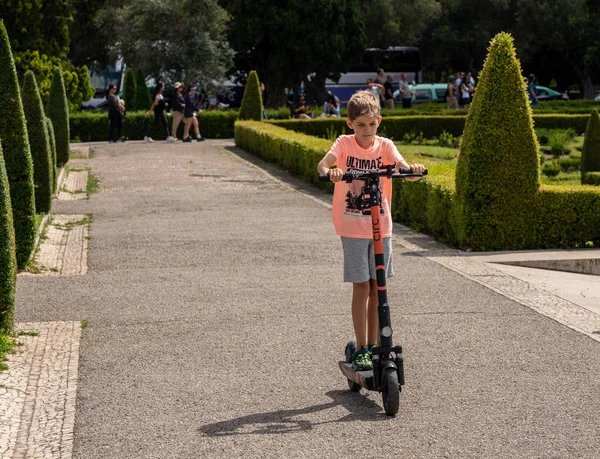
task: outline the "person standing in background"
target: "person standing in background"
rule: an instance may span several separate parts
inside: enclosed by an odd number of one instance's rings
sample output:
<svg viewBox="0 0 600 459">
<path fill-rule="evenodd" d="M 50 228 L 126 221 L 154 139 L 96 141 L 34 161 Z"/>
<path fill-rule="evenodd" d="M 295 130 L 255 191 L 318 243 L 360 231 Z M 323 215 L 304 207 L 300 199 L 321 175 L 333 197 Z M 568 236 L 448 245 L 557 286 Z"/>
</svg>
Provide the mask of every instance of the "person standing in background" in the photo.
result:
<svg viewBox="0 0 600 459">
<path fill-rule="evenodd" d="M 457 109 L 458 107 L 457 95 L 457 91 L 455 83 L 455 78 L 452 74 L 448 79 L 447 89 L 446 96 L 447 108 L 452 109 Z"/>
<path fill-rule="evenodd" d="M 125 103 L 116 95 L 117 89 L 116 85 L 110 84 L 108 88 L 106 97 L 108 102 L 108 112 L 110 125 L 109 130 L 109 143 L 124 142 L 122 138 L 123 120 L 125 116 Z"/>
<path fill-rule="evenodd" d="M 262 104 L 263 109 L 262 113 L 264 121 L 265 120 L 269 119 L 268 118 L 266 110 L 266 103 L 265 86 L 263 82 L 260 82 L 260 88 Z"/>
<path fill-rule="evenodd" d="M 538 95 L 537 85 L 535 84 L 536 78 L 535 74 L 530 74 L 528 78 L 527 91 L 527 92 L 531 106 L 536 106 L 539 104 Z"/>
<path fill-rule="evenodd" d="M 407 76 L 404 72 L 401 75 L 401 80 L 399 84 L 400 96 L 401 96 L 402 104 L 403 109 L 410 109 L 412 106 L 412 97 L 414 92 L 409 86 L 407 80 Z"/>
<path fill-rule="evenodd" d="M 384 86 L 384 92 L 385 108 L 392 110 L 395 108 L 394 104 L 393 87 L 392 83 L 393 83 L 394 78 L 392 74 L 388 74 L 386 81 L 383 86 Z"/>
</svg>

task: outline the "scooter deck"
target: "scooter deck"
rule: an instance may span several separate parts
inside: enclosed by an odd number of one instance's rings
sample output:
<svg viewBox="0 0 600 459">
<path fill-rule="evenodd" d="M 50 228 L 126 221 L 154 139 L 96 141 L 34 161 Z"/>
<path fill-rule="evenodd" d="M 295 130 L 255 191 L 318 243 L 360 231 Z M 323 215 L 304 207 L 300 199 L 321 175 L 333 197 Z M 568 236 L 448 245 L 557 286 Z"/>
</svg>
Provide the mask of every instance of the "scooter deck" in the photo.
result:
<svg viewBox="0 0 600 459">
<path fill-rule="evenodd" d="M 352 364 L 345 361 L 339 361 L 339 365 L 340 369 L 345 376 L 350 380 L 360 385 L 364 388 L 369 390 L 373 390 L 374 385 L 373 370 L 363 371 L 353 371 Z"/>
</svg>

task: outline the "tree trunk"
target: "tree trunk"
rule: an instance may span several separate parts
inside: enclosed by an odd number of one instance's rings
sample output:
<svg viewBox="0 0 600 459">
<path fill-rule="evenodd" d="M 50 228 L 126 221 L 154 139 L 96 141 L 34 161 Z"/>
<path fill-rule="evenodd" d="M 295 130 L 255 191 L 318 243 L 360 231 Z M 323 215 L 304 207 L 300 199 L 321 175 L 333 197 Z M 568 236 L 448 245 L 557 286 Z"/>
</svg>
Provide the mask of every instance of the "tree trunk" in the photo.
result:
<svg viewBox="0 0 600 459">
<path fill-rule="evenodd" d="M 593 100 L 595 95 L 594 92 L 594 88 L 591 76 L 585 67 L 582 68 L 570 62 L 579 82 L 578 86 L 579 86 L 581 94 L 583 99 L 589 100 Z"/>
</svg>

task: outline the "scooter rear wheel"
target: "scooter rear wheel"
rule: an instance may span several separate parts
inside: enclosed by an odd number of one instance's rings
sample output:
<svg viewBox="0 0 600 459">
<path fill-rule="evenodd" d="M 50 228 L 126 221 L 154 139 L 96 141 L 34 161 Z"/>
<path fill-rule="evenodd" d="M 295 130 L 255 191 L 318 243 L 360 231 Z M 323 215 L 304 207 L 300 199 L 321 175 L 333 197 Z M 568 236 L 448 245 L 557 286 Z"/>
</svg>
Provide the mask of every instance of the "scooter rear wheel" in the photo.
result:
<svg viewBox="0 0 600 459">
<path fill-rule="evenodd" d="M 346 346 L 345 351 L 345 356 L 346 362 L 351 363 L 353 354 L 356 349 L 356 345 L 354 341 L 349 341 Z M 359 392 L 363 386 L 347 378 L 348 385 L 351 392 Z"/>
<path fill-rule="evenodd" d="M 383 373 L 382 378 L 383 385 L 382 396 L 385 414 L 389 416 L 395 416 L 399 409 L 400 389 L 399 391 L 398 375 L 395 368 L 386 368 Z"/>
</svg>

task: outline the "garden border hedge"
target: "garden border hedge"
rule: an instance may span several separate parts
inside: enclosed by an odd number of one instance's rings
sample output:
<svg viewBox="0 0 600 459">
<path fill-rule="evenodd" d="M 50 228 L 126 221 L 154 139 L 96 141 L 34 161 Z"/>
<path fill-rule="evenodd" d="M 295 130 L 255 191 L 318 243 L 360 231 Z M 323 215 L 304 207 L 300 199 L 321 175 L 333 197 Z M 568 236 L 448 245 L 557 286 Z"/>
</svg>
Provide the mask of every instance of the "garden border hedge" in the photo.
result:
<svg viewBox="0 0 600 459">
<path fill-rule="evenodd" d="M 417 134 L 422 131 L 424 138 L 438 137 L 441 133 L 445 131 L 455 136 L 460 136 L 464 130 L 466 115 L 461 116 L 399 116 L 383 117 L 378 133 L 382 136 L 399 140 L 403 138 L 404 134 L 413 132 Z M 329 139 L 338 135 L 351 133 L 343 118 L 331 119 L 319 119 L 310 120 L 300 120 L 296 119 L 282 120 L 269 120 L 268 122 L 281 127 L 306 134 Z M 533 116 L 535 128 L 558 129 L 565 129 L 572 128 L 576 133 L 581 134 L 585 133 L 588 120 L 590 115 L 569 115 L 541 114 Z"/>
<path fill-rule="evenodd" d="M 584 247 L 589 240 L 600 247 L 600 187 L 559 185 L 555 186 L 542 185 L 532 202 L 531 214 L 535 219 L 522 237 L 519 248 L 538 249 L 577 247 Z M 427 178 L 418 182 L 393 181 L 392 216 L 394 220 L 410 225 L 414 230 L 427 233 L 451 245 L 458 245 L 451 216 L 455 200 L 454 177 L 453 170 L 448 166 L 430 165 L 426 157 L 418 159 L 429 168 L 430 173 Z M 317 164 L 334 142 L 285 129 L 272 123 L 249 121 L 237 121 L 235 125 L 235 142 L 238 147 L 286 169 L 304 181 L 329 191 L 333 189 L 332 185 L 318 182 Z M 505 247 L 509 251 L 515 248 Z"/>
</svg>

